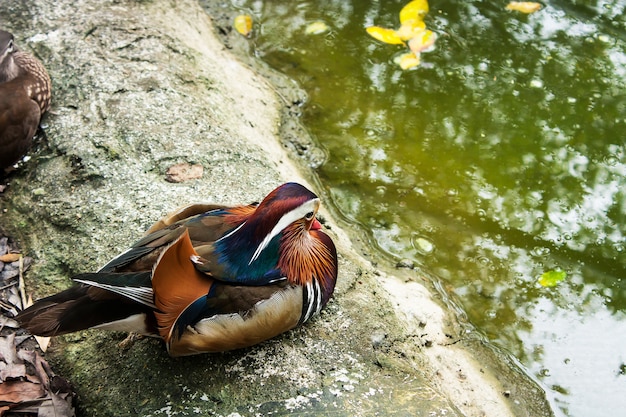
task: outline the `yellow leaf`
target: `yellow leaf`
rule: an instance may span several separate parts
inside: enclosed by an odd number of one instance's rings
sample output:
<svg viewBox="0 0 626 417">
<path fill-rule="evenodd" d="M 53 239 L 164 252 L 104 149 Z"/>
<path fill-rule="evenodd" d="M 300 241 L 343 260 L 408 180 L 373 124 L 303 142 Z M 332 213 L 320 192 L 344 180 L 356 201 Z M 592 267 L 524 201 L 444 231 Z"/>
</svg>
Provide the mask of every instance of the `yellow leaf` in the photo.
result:
<svg viewBox="0 0 626 417">
<path fill-rule="evenodd" d="M 427 0 L 413 0 L 404 6 L 400 13 L 400 21 L 402 25 L 409 20 L 421 20 L 427 14 L 429 10 L 429 6 Z"/>
<path fill-rule="evenodd" d="M 508 10 L 518 11 L 527 14 L 535 12 L 541 9 L 541 4 L 536 2 L 525 2 L 511 1 L 506 7 L 507 11 Z"/>
<path fill-rule="evenodd" d="M 559 282 L 563 281 L 567 277 L 567 273 L 564 271 L 558 269 L 545 272 L 541 276 L 538 281 L 543 287 L 553 287 L 557 286 Z"/>
<path fill-rule="evenodd" d="M 328 25 L 321 21 L 317 21 L 310 24 L 306 27 L 305 32 L 308 35 L 315 35 L 324 33 L 328 31 Z"/>
<path fill-rule="evenodd" d="M 397 35 L 399 36 L 401 40 L 405 41 L 413 38 L 419 34 L 425 31 L 425 23 L 421 20 L 412 19 L 403 23 L 401 27 L 396 31 Z"/>
<path fill-rule="evenodd" d="M 373 26 L 366 28 L 366 31 L 374 38 L 382 42 L 389 44 L 405 44 L 402 40 L 394 30 L 390 29 L 383 28 L 376 26 Z"/>
<path fill-rule="evenodd" d="M 414 54 L 418 54 L 423 51 L 433 46 L 436 40 L 436 34 L 429 30 L 426 30 L 411 39 L 408 43 L 409 48 Z"/>
<path fill-rule="evenodd" d="M 406 53 L 394 58 L 394 62 L 400 66 L 403 70 L 407 70 L 417 66 L 420 64 L 420 60 L 419 56 L 412 53 Z"/>
<path fill-rule="evenodd" d="M 247 15 L 237 15 L 234 21 L 234 26 L 238 33 L 244 36 L 249 36 L 252 30 L 252 20 L 251 16 Z"/>
</svg>

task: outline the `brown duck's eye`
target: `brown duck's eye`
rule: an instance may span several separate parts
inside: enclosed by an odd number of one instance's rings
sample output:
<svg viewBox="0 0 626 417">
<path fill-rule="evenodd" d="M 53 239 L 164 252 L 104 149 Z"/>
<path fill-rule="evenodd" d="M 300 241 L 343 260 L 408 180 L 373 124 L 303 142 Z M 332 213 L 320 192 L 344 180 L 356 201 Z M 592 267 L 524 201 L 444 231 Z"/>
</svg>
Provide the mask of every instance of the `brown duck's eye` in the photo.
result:
<svg viewBox="0 0 626 417">
<path fill-rule="evenodd" d="M 309 212 L 305 215 L 305 219 L 308 221 L 310 221 L 314 216 L 314 212 L 312 211 L 310 212 Z"/>
<path fill-rule="evenodd" d="M 9 51 L 7 52 L 12 52 L 13 50 L 13 40 L 10 40 L 8 44 L 7 50 Z"/>
</svg>

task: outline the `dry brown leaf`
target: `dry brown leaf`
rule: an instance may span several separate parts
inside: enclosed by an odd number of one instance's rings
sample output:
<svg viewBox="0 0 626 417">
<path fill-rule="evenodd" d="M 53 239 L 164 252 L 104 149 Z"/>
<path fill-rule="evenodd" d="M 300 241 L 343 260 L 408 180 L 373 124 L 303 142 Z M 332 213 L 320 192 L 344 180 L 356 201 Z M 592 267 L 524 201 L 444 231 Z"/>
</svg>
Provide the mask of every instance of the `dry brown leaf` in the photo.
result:
<svg viewBox="0 0 626 417">
<path fill-rule="evenodd" d="M 6 253 L 8 254 L 0 255 L 0 261 L 6 263 L 10 263 L 19 260 L 22 255 L 18 253 Z"/>
<path fill-rule="evenodd" d="M 22 361 L 18 359 L 14 340 L 16 334 L 12 333 L 6 336 L 0 337 L 0 360 L 1 360 L 8 364 L 18 363 L 22 363 Z"/>
<path fill-rule="evenodd" d="M 3 402 L 16 404 L 21 402 L 41 398 L 44 394 L 44 390 L 43 385 L 24 381 L 7 381 L 0 384 L 0 397 Z"/>
<path fill-rule="evenodd" d="M 0 417 L 6 415 L 32 415 L 41 417 L 76 416 L 72 406 L 74 394 L 68 382 L 61 377 L 55 376 L 50 366 L 37 350 L 27 350 L 33 346 L 31 336 L 26 334 L 16 335 L 15 331 L 19 328 L 19 323 L 3 314 L 0 317 L 0 328 L 4 335 L 0 337 Z M 0 254 L 2 261 L 0 268 L 5 282 L 0 287 L 0 305 L 10 316 L 17 313 L 21 306 L 32 304 L 32 300 L 26 300 L 23 277 L 23 273 L 32 260 L 17 253 L 6 253 L 14 250 L 8 242 L 8 238 L 0 236 Z M 38 343 L 45 349 L 48 338 L 37 338 Z M 16 283 L 13 279 L 16 275 L 20 278 Z M 29 343 L 22 345 L 27 339 L 31 339 Z M 19 262 L 19 269 L 15 265 L 15 261 Z"/>
<path fill-rule="evenodd" d="M 12 319 L 5 316 L 0 316 L 0 330 L 1 330 L 5 327 L 16 329 L 20 327 L 19 323 L 15 320 Z"/>
<path fill-rule="evenodd" d="M 0 370 L 0 382 L 6 381 L 8 379 L 18 379 L 26 376 L 26 366 L 23 364 L 8 364 L 4 369 Z"/>
<path fill-rule="evenodd" d="M 193 165 L 186 163 L 182 163 L 171 166 L 167 171 L 166 174 L 166 181 L 171 182 L 178 183 L 194 179 L 198 179 L 202 177 L 203 173 L 203 167 L 200 165 Z"/>
<path fill-rule="evenodd" d="M 49 367 L 47 363 L 39 354 L 39 353 L 35 351 L 23 350 L 18 351 L 18 357 L 28 362 L 33 365 L 35 369 L 36 375 L 46 387 L 49 383 L 49 378 L 47 373 L 44 367 Z"/>
<path fill-rule="evenodd" d="M 62 395 L 50 393 L 51 402 L 52 406 L 47 408 L 41 407 L 38 411 L 38 417 L 51 417 L 66 416 L 70 417 L 75 415 L 71 399 L 67 394 Z"/>
</svg>

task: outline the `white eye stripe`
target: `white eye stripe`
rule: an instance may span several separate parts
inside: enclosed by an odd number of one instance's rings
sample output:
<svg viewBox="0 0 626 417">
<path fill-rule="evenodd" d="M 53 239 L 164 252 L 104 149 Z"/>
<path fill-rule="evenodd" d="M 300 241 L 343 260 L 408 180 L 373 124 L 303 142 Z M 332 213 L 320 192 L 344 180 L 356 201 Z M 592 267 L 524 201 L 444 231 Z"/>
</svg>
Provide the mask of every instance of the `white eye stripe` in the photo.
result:
<svg viewBox="0 0 626 417">
<path fill-rule="evenodd" d="M 319 207 L 321 201 L 317 198 L 308 201 L 283 215 L 272 230 L 263 240 L 256 249 L 249 262 L 249 265 L 256 260 L 272 239 L 281 232 L 281 231 L 292 223 L 306 216 L 310 212 L 315 213 Z"/>
</svg>

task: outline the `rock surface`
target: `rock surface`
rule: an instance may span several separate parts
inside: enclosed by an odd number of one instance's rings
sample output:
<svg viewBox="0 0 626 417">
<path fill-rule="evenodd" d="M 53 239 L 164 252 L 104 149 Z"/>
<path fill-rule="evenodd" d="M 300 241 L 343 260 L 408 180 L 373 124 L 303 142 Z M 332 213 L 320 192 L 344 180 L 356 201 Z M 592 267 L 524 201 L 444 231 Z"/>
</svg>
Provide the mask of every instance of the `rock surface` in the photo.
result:
<svg viewBox="0 0 626 417">
<path fill-rule="evenodd" d="M 178 206 L 193 202 L 245 203 L 256 201 L 285 180 L 310 181 L 323 200 L 327 193 L 304 167 L 298 170 L 278 138 L 281 102 L 270 83 L 232 56 L 216 38 L 209 15 L 194 1 L 30 0 L 0 3 L 0 26 L 13 32 L 22 48 L 33 51 L 47 68 L 53 81 L 52 109 L 44 121 L 46 134 L 27 162 L 13 175 L 0 203 L 0 226 L 20 240 L 22 250 L 35 259 L 25 281 L 36 299 L 69 286 L 71 274 L 94 270 L 138 238 L 151 223 Z M 340 278 L 335 296 L 321 316 L 304 326 L 254 348 L 221 354 L 171 359 L 158 340 L 144 339 L 120 347 L 124 334 L 88 331 L 55 339 L 46 355 L 56 371 L 72 382 L 78 395 L 78 414 L 91 416 L 160 415 L 276 415 L 296 411 L 301 414 L 473 416 L 550 415 L 543 392 L 444 308 L 413 270 L 388 271 L 362 258 L 356 251 L 369 251 L 356 235 L 349 237 L 328 212 L 324 219 L 340 250 Z M 176 164 L 201 165 L 201 178 L 168 183 L 166 173 Z"/>
</svg>

